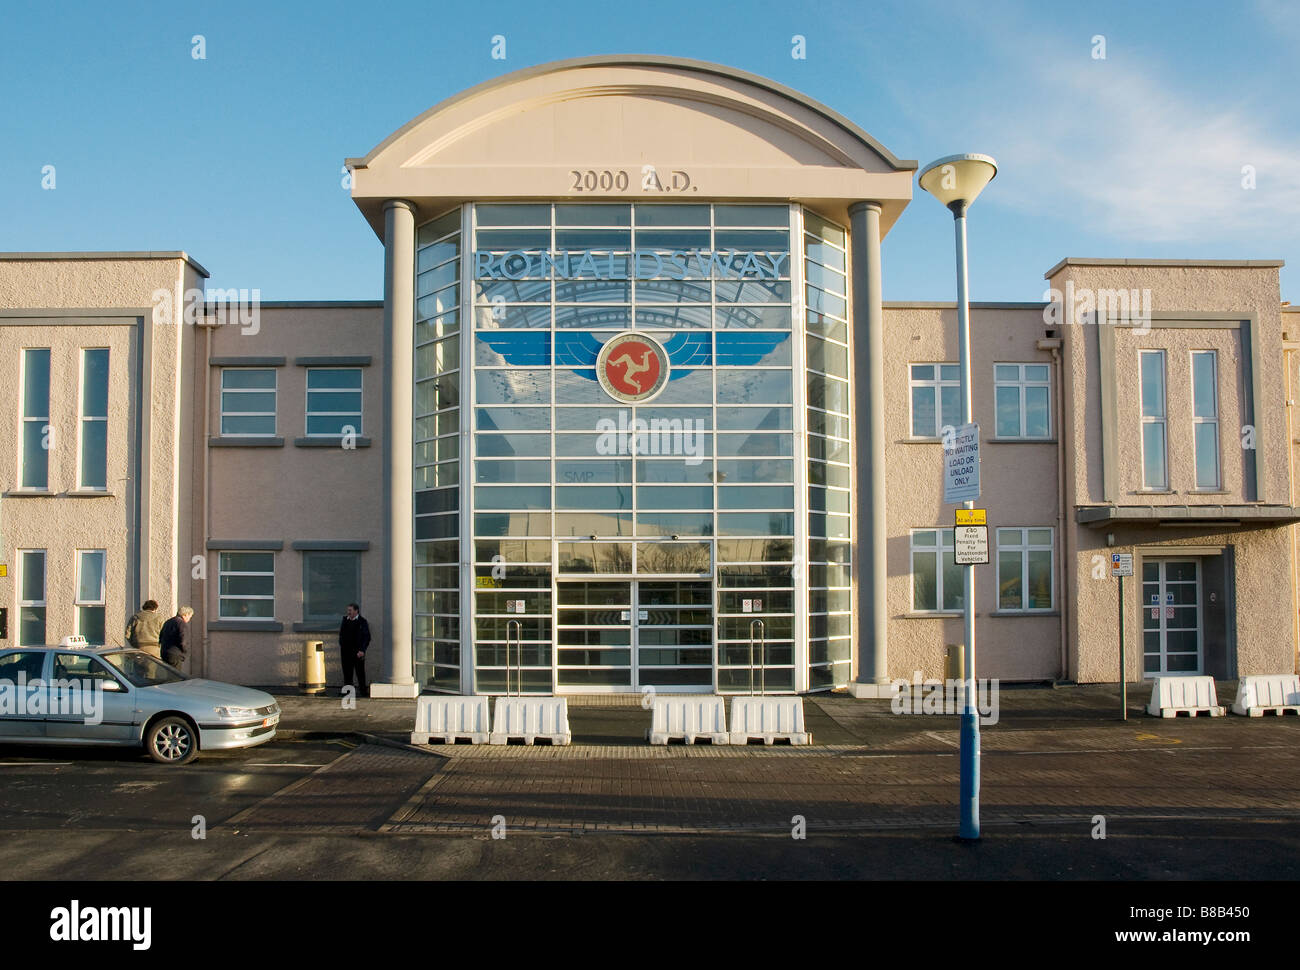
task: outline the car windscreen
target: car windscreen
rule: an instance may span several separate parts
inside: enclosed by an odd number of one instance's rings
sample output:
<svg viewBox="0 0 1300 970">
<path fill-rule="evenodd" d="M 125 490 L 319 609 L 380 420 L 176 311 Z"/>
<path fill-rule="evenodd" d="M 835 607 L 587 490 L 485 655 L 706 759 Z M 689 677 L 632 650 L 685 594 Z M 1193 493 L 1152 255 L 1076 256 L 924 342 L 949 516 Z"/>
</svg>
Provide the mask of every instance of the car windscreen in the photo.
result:
<svg viewBox="0 0 1300 970">
<path fill-rule="evenodd" d="M 177 682 L 187 679 L 183 674 L 143 651 L 125 650 L 100 655 L 119 672 L 136 687 L 145 687 Z"/>
</svg>

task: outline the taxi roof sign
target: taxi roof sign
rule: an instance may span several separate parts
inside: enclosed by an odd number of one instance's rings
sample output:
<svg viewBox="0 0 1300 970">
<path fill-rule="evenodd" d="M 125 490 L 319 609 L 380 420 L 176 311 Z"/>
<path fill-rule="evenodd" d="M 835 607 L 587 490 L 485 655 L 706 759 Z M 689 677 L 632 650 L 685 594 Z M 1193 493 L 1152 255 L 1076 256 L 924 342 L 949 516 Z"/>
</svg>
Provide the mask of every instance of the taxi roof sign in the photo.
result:
<svg viewBox="0 0 1300 970">
<path fill-rule="evenodd" d="M 85 637 L 81 635 L 70 635 L 65 637 L 60 641 L 59 646 L 62 647 L 77 649 L 84 649 L 90 647 Z"/>
</svg>

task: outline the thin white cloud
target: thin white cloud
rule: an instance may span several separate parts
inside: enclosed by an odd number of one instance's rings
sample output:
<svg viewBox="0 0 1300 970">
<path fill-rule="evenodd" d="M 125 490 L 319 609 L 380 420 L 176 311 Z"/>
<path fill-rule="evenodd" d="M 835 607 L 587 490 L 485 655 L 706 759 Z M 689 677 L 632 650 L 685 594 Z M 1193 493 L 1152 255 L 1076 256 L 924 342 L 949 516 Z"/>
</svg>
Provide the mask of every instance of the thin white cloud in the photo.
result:
<svg viewBox="0 0 1300 970">
<path fill-rule="evenodd" d="M 1266 232 L 1269 236 L 1289 231 L 1300 214 L 1300 138 L 1292 131 L 1272 129 L 1263 121 L 1238 109 L 1207 104 L 1181 94 L 1141 70 L 1089 59 L 1076 65 L 1039 64 L 1037 91 L 1004 120 L 1000 137 L 1004 159 L 1015 175 L 1015 189 L 1004 194 L 1004 201 L 1028 209 L 1069 207 L 1065 214 L 1092 229 L 1156 241 L 1221 234 L 1237 237 Z M 1246 188 L 1252 169 L 1255 188 Z"/>
<path fill-rule="evenodd" d="M 1300 219 L 1300 131 L 1242 105 L 1242 91 L 1227 88 L 1215 103 L 1179 90 L 1169 67 L 1150 61 L 1134 65 L 1112 42 L 1106 60 L 1093 60 L 1088 38 L 1069 39 L 1076 56 L 1061 59 L 1062 38 L 1026 30 L 1027 17 L 1012 23 L 976 17 L 969 24 L 999 81 L 998 88 L 1015 87 L 1015 97 L 981 100 L 968 124 L 983 150 L 996 154 L 1002 169 L 997 195 L 1002 203 L 1041 216 L 1052 215 L 1098 234 L 1115 234 L 1144 241 L 1271 240 L 1294 236 Z M 1290 10 L 1263 0 L 1261 14 L 1300 25 Z M 1281 85 L 1268 94 L 1283 111 L 1289 98 Z M 1255 189 L 1243 188 L 1244 166 L 1253 166 Z"/>
</svg>

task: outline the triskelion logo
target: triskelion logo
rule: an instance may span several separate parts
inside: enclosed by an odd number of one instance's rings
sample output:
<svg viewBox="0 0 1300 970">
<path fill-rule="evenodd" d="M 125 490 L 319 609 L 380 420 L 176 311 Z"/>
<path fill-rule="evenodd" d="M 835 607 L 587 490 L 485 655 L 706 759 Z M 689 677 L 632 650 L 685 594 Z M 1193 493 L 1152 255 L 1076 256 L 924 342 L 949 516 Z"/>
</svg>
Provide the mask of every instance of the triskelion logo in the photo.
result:
<svg viewBox="0 0 1300 970">
<path fill-rule="evenodd" d="M 668 354 L 658 342 L 643 334 L 628 332 L 615 336 L 603 345 L 596 361 L 597 378 L 602 387 L 610 396 L 623 403 L 645 403 L 661 393 L 669 378 L 670 364 Z"/>
</svg>

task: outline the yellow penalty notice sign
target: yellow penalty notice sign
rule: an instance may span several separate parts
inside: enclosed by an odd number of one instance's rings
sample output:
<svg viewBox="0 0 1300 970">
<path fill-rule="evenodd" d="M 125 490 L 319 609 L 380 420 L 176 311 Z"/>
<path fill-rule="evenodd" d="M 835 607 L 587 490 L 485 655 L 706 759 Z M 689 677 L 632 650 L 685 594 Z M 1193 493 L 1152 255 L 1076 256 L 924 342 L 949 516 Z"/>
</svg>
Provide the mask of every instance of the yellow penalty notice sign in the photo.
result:
<svg viewBox="0 0 1300 970">
<path fill-rule="evenodd" d="M 955 526 L 983 526 L 987 525 L 985 509 L 955 509 Z"/>
</svg>

